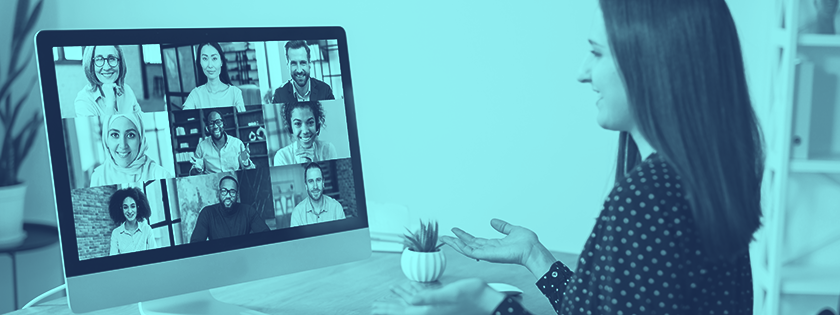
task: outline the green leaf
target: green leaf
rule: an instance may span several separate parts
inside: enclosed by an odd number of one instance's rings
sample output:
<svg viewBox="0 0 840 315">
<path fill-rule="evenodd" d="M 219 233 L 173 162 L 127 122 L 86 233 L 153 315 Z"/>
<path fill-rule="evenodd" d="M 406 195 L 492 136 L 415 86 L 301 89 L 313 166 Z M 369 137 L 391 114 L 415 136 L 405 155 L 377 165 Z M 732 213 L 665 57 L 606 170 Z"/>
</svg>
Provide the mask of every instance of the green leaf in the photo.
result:
<svg viewBox="0 0 840 315">
<path fill-rule="evenodd" d="M 0 100 L 8 96 L 9 90 L 11 86 L 20 74 L 22 74 L 25 67 L 21 67 L 13 71 L 14 66 L 10 66 L 10 74 L 7 78 L 7 80 L 0 89 Z M 11 108 L 7 108 L 6 111 L 10 113 Z"/>
<path fill-rule="evenodd" d="M 23 30 L 22 34 L 28 34 L 34 27 L 38 20 L 42 10 L 43 0 L 39 0 L 32 12 L 31 13 L 26 25 Z"/>
<path fill-rule="evenodd" d="M 14 35 L 20 34 L 23 26 L 24 21 L 26 18 L 27 12 L 29 8 L 29 0 L 18 0 L 16 11 L 15 19 L 14 23 L 13 34 Z"/>
</svg>

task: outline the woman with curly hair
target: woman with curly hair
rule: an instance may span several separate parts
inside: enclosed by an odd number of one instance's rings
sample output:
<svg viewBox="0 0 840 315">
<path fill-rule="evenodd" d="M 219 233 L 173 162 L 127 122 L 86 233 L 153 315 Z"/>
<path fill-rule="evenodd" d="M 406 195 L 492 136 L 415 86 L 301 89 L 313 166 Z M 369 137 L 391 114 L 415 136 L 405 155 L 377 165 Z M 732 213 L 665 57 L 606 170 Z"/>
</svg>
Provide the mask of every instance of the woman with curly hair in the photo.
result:
<svg viewBox="0 0 840 315">
<path fill-rule="evenodd" d="M 320 134 L 321 129 L 325 123 L 325 118 L 323 106 L 317 102 L 307 102 L 287 103 L 282 106 L 283 121 L 287 131 L 292 137 L 293 142 L 289 145 L 277 151 L 274 157 L 273 165 L 278 166 L 323 161 L 337 158 L 335 146 L 331 143 L 316 139 Z"/>
<path fill-rule="evenodd" d="M 114 255 L 158 248 L 148 220 L 151 215 L 151 210 L 147 199 L 144 193 L 137 188 L 132 187 L 116 191 L 112 196 L 110 200 L 108 209 L 111 218 L 117 226 L 112 232 L 111 237 L 110 255 Z"/>
</svg>

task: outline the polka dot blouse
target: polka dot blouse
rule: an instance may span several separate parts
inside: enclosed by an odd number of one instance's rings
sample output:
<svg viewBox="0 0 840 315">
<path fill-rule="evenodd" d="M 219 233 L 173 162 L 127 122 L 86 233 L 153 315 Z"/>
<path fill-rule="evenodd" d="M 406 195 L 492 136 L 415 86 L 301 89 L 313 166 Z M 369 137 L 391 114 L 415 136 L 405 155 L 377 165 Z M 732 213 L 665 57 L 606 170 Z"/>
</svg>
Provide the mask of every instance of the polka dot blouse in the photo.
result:
<svg viewBox="0 0 840 315">
<path fill-rule="evenodd" d="M 613 314 L 620 315 L 643 314 L 711 314 L 718 315 L 753 314 L 753 292 L 749 253 L 744 254 L 729 262 L 712 262 L 705 259 L 701 243 L 694 229 L 695 224 L 678 175 L 665 161 L 654 153 L 632 171 L 614 187 L 606 201 L 580 257 L 577 269 L 574 273 L 561 262 L 555 262 L 550 269 L 536 284 L 553 305 L 557 314 Z M 505 299 L 492 314 L 531 314 L 513 299 Z"/>
</svg>

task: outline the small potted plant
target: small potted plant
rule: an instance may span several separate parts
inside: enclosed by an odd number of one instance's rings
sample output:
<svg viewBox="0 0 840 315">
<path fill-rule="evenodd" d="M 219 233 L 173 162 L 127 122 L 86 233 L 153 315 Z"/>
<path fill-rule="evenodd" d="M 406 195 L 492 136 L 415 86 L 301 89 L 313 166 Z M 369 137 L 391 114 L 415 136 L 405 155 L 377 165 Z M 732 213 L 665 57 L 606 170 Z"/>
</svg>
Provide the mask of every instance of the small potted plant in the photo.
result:
<svg viewBox="0 0 840 315">
<path fill-rule="evenodd" d="M 445 270 L 446 264 L 446 260 L 444 255 L 440 248 L 444 243 L 438 243 L 438 223 L 434 221 L 427 224 L 420 220 L 420 230 L 413 232 L 409 231 L 405 238 L 404 242 L 405 248 L 402 253 L 401 260 L 401 266 L 404 273 L 410 280 L 420 282 L 433 282 L 438 280 Z"/>
</svg>

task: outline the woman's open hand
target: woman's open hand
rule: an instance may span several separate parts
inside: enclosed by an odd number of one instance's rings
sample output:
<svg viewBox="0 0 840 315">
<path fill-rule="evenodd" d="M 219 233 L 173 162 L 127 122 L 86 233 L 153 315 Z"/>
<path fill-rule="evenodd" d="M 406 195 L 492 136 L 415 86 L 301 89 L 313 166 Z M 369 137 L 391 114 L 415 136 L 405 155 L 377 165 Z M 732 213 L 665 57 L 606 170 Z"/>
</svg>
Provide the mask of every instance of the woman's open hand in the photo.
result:
<svg viewBox="0 0 840 315">
<path fill-rule="evenodd" d="M 519 264 L 525 266 L 537 277 L 548 271 L 551 265 L 555 261 L 553 256 L 539 241 L 536 233 L 526 228 L 514 225 L 498 219 L 493 219 L 490 224 L 494 229 L 505 235 L 502 239 L 493 239 L 477 238 L 458 228 L 451 229 L 457 238 L 442 236 L 441 241 L 452 247 L 457 251 L 471 258 L 497 263 Z"/>
</svg>

